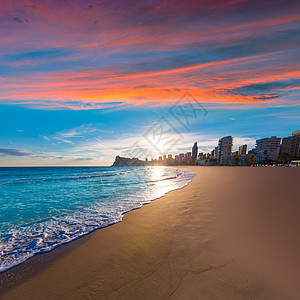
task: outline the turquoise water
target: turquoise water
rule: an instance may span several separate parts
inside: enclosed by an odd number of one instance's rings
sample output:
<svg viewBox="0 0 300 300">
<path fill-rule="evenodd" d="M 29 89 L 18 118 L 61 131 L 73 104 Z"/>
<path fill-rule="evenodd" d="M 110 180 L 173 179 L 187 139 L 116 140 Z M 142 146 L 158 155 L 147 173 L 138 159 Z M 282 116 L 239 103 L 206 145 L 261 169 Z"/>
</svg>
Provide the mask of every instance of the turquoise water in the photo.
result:
<svg viewBox="0 0 300 300">
<path fill-rule="evenodd" d="M 99 228 L 104 227 L 122 220 L 122 215 L 127 212 L 164 195 L 169 191 L 183 187 L 194 177 L 193 173 L 175 168 L 161 167 L 34 167 L 30 168 L 0 168 L 0 273 L 22 262 L 35 254 L 49 251 L 62 244 L 68 242 Z"/>
</svg>

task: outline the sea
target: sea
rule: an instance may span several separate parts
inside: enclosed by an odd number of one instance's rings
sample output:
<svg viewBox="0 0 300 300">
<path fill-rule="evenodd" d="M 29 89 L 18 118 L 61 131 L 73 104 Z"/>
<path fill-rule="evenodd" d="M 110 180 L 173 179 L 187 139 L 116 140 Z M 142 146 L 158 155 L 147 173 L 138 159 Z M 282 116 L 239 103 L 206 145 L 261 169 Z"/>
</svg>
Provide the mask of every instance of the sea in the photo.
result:
<svg viewBox="0 0 300 300">
<path fill-rule="evenodd" d="M 38 253 L 43 253 L 51 250 L 58 246 L 76 239 L 93 231 L 121 221 L 124 214 L 143 205 L 163 196 L 170 191 L 182 188 L 188 184 L 196 174 L 179 168 L 157 166 L 151 167 L 131 167 L 20 167 L 0 168 L 0 272 L 5 271 L 19 264 Z"/>
</svg>

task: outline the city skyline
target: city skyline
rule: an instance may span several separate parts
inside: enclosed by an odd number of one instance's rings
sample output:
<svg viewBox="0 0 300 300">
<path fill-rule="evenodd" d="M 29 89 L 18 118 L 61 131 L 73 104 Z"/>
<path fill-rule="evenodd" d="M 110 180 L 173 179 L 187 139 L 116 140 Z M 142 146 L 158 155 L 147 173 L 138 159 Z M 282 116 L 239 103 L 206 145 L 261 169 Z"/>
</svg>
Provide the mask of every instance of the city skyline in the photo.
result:
<svg viewBox="0 0 300 300">
<path fill-rule="evenodd" d="M 190 151 L 184 153 L 178 153 L 173 156 L 172 154 L 166 154 L 155 157 L 147 157 L 147 150 L 136 147 L 131 153 L 131 157 L 126 157 L 116 156 L 113 166 L 117 166 L 160 165 L 165 165 L 169 166 L 176 165 L 206 165 L 247 166 L 263 164 L 288 164 L 293 161 L 300 162 L 300 130 L 296 130 L 287 137 L 280 138 L 275 136 L 267 137 L 256 140 L 254 148 L 248 150 L 248 144 L 236 145 L 237 151 L 233 151 L 233 136 L 220 137 L 217 144 L 211 151 L 205 153 L 198 149 L 197 142 L 194 143 Z M 141 155 L 139 156 L 134 156 L 134 153 Z"/>
</svg>

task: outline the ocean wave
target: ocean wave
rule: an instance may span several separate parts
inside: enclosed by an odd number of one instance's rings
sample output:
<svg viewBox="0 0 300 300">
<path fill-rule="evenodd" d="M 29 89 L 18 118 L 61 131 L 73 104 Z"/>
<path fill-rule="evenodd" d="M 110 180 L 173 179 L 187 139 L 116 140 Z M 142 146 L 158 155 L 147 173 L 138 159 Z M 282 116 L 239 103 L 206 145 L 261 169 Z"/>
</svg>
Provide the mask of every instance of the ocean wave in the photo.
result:
<svg viewBox="0 0 300 300">
<path fill-rule="evenodd" d="M 110 184 L 115 186 L 114 193 L 107 187 L 103 190 L 95 182 L 90 186 L 88 181 L 86 188 L 92 188 L 97 190 L 97 198 L 103 197 L 101 201 L 93 201 L 88 205 L 69 213 L 55 215 L 35 221 L 13 226 L 0 232 L 0 272 L 5 271 L 21 263 L 36 254 L 50 251 L 58 246 L 69 242 L 93 231 L 121 221 L 124 214 L 143 205 L 163 196 L 170 191 L 181 188 L 188 184 L 195 175 L 193 173 L 173 168 L 163 168 L 162 170 L 166 173 L 153 180 L 149 173 L 154 169 L 140 168 L 136 168 L 130 171 L 129 176 L 126 170 L 120 171 L 116 171 L 120 177 L 123 175 L 128 176 L 128 183 L 132 188 L 122 189 L 121 185 L 122 179 Z M 142 175 L 147 178 L 147 173 L 149 178 L 143 183 L 139 182 Z M 99 174 L 93 178 L 102 177 L 107 174 Z M 90 176 L 84 175 L 82 178 L 88 179 Z M 169 173 L 175 174 L 170 177 Z M 61 180 L 66 179 L 62 176 Z"/>
<path fill-rule="evenodd" d="M 53 178 L 23 178 L 19 179 L 7 180 L 5 177 L 5 181 L 1 182 L 1 178 L 0 181 L 0 185 L 17 184 L 30 184 L 48 182 L 58 181 L 79 180 L 86 179 L 101 178 L 106 177 L 119 176 L 128 173 L 128 172 L 122 172 L 113 172 L 105 174 L 91 175 L 87 175 L 69 176 Z M 24 175 L 19 175 L 22 176 Z"/>
</svg>

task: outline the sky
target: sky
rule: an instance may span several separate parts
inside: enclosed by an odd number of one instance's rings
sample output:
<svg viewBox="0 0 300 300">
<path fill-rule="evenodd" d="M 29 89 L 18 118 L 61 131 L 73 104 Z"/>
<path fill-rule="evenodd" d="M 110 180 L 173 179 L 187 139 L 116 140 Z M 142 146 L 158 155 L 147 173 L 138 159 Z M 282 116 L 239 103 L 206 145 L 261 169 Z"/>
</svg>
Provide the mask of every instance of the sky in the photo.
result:
<svg viewBox="0 0 300 300">
<path fill-rule="evenodd" d="M 212 150 L 221 136 L 233 135 L 234 150 L 246 142 L 248 149 L 254 148 L 256 139 L 272 136 L 285 137 L 300 127 L 300 1 L 246 1 L 240 0 L 218 1 L 146 1 L 32 0 L 0 0 L 0 166 L 111 165 L 116 155 L 125 156 L 155 157 L 165 154 L 175 154 L 190 151 L 194 142 L 198 141 L 199 151 L 206 152 Z"/>
</svg>

